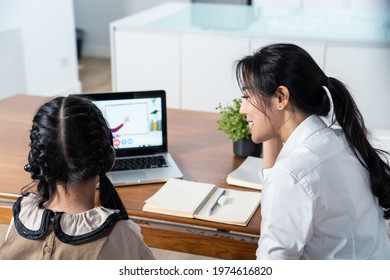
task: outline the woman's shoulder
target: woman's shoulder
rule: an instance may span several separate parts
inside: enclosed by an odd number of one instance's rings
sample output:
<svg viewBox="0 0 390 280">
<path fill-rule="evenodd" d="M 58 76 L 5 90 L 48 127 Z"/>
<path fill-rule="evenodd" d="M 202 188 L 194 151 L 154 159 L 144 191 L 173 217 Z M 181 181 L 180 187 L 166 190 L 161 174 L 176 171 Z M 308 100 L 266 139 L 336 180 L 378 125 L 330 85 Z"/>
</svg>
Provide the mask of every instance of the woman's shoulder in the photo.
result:
<svg viewBox="0 0 390 280">
<path fill-rule="evenodd" d="M 296 144 L 289 154 L 278 161 L 275 165 L 275 167 L 278 171 L 283 170 L 289 174 L 295 176 L 297 180 L 301 179 L 315 170 L 331 163 L 334 159 L 351 156 L 351 152 L 345 140 L 343 133 L 334 129 L 326 128 L 308 137 L 301 142 Z"/>
</svg>

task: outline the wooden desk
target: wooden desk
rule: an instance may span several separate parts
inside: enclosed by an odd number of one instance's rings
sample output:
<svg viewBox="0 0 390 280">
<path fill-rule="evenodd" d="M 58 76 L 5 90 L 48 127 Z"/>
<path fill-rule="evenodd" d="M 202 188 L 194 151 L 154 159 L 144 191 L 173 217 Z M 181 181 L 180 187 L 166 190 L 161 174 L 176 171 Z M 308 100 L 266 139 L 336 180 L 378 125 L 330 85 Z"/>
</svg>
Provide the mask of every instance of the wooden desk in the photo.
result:
<svg viewBox="0 0 390 280">
<path fill-rule="evenodd" d="M 163 184 L 150 184 L 145 185 L 117 188 L 130 217 L 141 226 L 143 235 L 147 244 L 152 247 L 172 250 L 227 259 L 254 259 L 260 228 L 260 210 L 258 209 L 249 224 L 244 227 L 151 213 L 143 212 L 144 200 L 152 196 Z M 184 179 L 188 180 L 211 183 L 224 187 L 235 188 L 226 184 L 226 175 L 240 164 L 243 159 L 233 156 L 232 145 L 224 133 L 218 131 L 216 122 L 219 114 L 172 109 L 168 109 L 168 142 L 169 150 L 183 173 Z M 32 117 L 38 107 L 50 98 L 24 95 L 18 95 L 0 101 L 0 127 L 2 132 L 0 138 L 0 223 L 9 221 L 11 217 L 11 211 L 9 206 L 1 206 L 1 202 L 8 199 L 15 200 L 20 194 L 20 188 L 31 182 L 29 174 L 23 170 L 27 157 Z"/>
</svg>

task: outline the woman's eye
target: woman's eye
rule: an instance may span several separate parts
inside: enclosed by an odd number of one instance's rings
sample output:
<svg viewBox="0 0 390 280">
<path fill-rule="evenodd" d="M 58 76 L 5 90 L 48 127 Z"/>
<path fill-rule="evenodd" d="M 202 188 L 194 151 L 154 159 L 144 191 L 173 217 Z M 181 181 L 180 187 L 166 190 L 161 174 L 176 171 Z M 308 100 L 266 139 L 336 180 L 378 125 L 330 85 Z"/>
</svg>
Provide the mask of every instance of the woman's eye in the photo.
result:
<svg viewBox="0 0 390 280">
<path fill-rule="evenodd" d="M 248 95 L 242 95 L 241 98 L 246 99 L 250 98 L 249 97 Z"/>
</svg>

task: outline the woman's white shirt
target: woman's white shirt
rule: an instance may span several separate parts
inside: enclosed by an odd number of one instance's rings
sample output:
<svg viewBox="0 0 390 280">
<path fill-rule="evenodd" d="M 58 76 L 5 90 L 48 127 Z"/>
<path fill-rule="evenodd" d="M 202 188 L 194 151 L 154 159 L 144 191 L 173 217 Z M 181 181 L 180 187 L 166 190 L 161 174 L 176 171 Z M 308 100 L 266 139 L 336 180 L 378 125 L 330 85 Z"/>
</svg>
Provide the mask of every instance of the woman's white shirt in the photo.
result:
<svg viewBox="0 0 390 280">
<path fill-rule="evenodd" d="M 390 259 L 390 243 L 386 233 L 383 211 L 372 194 L 370 187 L 369 174 L 350 149 L 341 130 L 332 129 L 327 127 L 320 117 L 313 115 L 303 121 L 288 138 L 273 167 L 263 171 L 264 185 L 262 192 L 261 205 L 262 220 L 261 225 L 261 234 L 257 251 L 257 259 Z"/>
</svg>

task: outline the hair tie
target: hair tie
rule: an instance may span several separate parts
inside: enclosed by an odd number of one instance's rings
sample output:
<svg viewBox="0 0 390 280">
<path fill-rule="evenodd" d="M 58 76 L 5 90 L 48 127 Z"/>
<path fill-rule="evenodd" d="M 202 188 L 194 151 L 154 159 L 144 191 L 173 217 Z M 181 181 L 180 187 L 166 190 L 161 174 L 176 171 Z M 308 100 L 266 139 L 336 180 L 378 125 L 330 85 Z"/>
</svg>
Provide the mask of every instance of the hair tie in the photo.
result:
<svg viewBox="0 0 390 280">
<path fill-rule="evenodd" d="M 322 86 L 322 87 L 325 91 L 328 96 L 329 99 L 332 100 L 331 97 L 331 96 L 330 92 L 327 86 L 325 85 Z"/>
<path fill-rule="evenodd" d="M 324 76 L 327 78 L 323 81 L 322 86 L 322 87 L 325 91 L 329 99 L 331 106 L 331 108 L 333 104 L 332 100 L 333 102 L 332 97 L 330 91 L 328 87 L 329 81 L 330 80 L 328 76 Z"/>
<path fill-rule="evenodd" d="M 322 87 L 326 93 L 327 96 L 329 100 L 330 105 L 329 116 L 333 116 L 333 111 L 334 113 L 333 109 L 334 111 L 333 101 L 330 91 L 327 86 L 323 85 Z M 332 119 L 330 119 L 328 125 L 329 126 L 331 126 L 333 123 Z"/>
<path fill-rule="evenodd" d="M 328 76 L 325 76 L 325 78 L 322 82 L 322 86 L 323 86 L 327 87 L 329 83 L 329 79 L 330 80 Z"/>
</svg>

